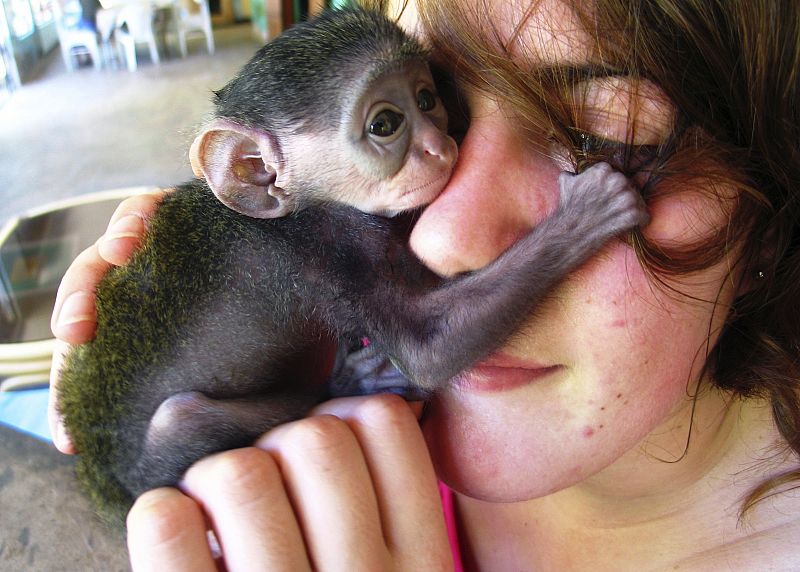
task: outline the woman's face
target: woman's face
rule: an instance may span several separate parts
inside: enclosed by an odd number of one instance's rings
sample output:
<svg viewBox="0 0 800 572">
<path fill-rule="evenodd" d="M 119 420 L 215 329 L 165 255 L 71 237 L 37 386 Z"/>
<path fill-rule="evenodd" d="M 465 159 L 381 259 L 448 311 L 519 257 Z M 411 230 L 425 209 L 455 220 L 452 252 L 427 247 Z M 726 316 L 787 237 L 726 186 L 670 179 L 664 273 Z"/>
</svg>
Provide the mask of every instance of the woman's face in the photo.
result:
<svg viewBox="0 0 800 572">
<path fill-rule="evenodd" d="M 725 277 L 728 267 L 724 263 L 681 279 L 681 291 L 695 300 L 653 286 L 631 250 L 623 241 L 613 240 L 561 284 L 501 351 L 442 391 L 431 403 L 422 426 L 440 476 L 458 491 L 485 500 L 511 501 L 537 497 L 588 479 L 600 480 L 619 472 L 604 469 L 615 463 L 618 467 L 645 448 L 668 458 L 680 455 L 685 442 L 691 404 L 687 396 L 703 364 L 707 340 L 713 341 L 725 318 L 734 288 Z M 410 240 L 414 250 L 432 269 L 446 276 L 483 267 L 553 211 L 557 200 L 557 175 L 568 166 L 563 148 L 544 154 L 521 137 L 512 111 L 494 97 L 466 87 L 471 119 L 451 181 L 420 218 Z M 618 76 L 593 79 L 575 89 L 585 97 L 580 127 L 612 139 L 626 140 L 629 114 L 633 114 L 640 143 L 656 143 L 667 135 L 675 111 L 656 85 L 645 84 L 632 96 L 630 80 Z M 591 43 L 571 11 L 556 0 L 541 1 L 518 41 L 527 48 L 518 52 L 528 65 L 579 65 L 591 58 Z M 645 230 L 646 237 L 672 245 L 686 243 L 725 223 L 725 216 L 717 200 L 688 187 L 664 197 L 658 191 L 649 206 L 652 222 Z M 516 15 L 503 0 L 496 0 L 495 23 L 510 35 Z M 415 23 L 412 9 L 401 22 L 413 30 Z M 718 300 L 715 305 L 698 300 Z"/>
</svg>

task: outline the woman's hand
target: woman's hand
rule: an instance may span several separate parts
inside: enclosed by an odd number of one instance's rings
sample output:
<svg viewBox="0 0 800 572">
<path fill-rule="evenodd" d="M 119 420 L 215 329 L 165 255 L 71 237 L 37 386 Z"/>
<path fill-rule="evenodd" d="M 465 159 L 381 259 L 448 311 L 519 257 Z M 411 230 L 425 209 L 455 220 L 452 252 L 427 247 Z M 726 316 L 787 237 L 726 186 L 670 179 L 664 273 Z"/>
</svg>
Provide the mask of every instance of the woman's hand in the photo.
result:
<svg viewBox="0 0 800 572">
<path fill-rule="evenodd" d="M 59 371 L 63 360 L 71 344 L 85 343 L 94 337 L 96 324 L 95 293 L 96 286 L 111 267 L 124 264 L 139 245 L 146 231 L 148 222 L 167 190 L 129 197 L 118 206 L 109 223 L 106 233 L 94 244 L 80 254 L 66 272 L 59 287 L 51 321 L 52 332 L 58 340 L 54 351 L 50 379 L 51 386 L 48 408 L 48 418 L 54 443 L 59 450 L 65 453 L 75 453 L 74 447 L 62 425 L 56 406 Z"/>
<path fill-rule="evenodd" d="M 138 498 L 128 517 L 128 545 L 134 570 L 217 570 L 207 539 L 207 523 L 218 538 L 226 570 L 452 570 L 452 564 L 435 475 L 417 420 L 422 404 L 409 404 L 393 394 L 339 399 L 322 404 L 308 418 L 277 427 L 263 436 L 253 447 L 228 451 L 200 460 L 187 472 L 181 489 L 164 488 L 151 491 Z"/>
</svg>

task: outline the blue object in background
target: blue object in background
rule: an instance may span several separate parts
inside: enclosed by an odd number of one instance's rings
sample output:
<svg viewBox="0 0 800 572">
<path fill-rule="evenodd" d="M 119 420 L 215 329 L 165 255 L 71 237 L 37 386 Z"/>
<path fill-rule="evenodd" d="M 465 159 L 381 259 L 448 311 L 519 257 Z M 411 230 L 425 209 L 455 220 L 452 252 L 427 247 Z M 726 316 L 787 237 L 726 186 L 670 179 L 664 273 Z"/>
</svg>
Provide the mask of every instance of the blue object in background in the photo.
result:
<svg viewBox="0 0 800 572">
<path fill-rule="evenodd" d="M 0 423 L 32 435 L 45 441 L 52 442 L 52 439 L 47 420 L 47 406 L 49 394 L 49 388 L 38 388 L 25 390 L 0 392 Z"/>
</svg>

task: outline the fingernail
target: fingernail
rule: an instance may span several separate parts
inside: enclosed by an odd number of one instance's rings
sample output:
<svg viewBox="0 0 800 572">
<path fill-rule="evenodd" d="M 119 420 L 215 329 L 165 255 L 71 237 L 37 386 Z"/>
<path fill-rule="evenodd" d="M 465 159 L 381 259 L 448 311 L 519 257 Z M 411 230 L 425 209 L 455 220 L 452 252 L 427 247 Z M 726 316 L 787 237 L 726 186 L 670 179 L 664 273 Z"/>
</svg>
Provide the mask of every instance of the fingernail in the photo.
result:
<svg viewBox="0 0 800 572">
<path fill-rule="evenodd" d="M 94 297 L 83 291 L 78 291 L 71 294 L 64 302 L 59 313 L 57 324 L 60 326 L 64 326 L 84 321 L 95 321 L 95 302 Z"/>
<path fill-rule="evenodd" d="M 144 231 L 144 222 L 141 217 L 134 215 L 126 215 L 118 220 L 108 229 L 103 238 L 104 241 L 113 240 L 121 238 L 140 238 Z"/>
</svg>

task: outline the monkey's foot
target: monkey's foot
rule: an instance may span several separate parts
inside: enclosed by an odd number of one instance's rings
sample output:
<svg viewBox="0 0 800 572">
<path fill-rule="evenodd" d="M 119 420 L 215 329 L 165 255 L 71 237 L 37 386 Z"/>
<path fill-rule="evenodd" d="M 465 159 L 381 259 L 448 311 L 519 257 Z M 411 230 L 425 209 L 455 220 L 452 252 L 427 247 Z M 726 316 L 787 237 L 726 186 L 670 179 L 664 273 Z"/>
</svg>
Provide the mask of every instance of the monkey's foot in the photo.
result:
<svg viewBox="0 0 800 572">
<path fill-rule="evenodd" d="M 410 381 L 398 370 L 387 356 L 371 344 L 361 349 L 340 357 L 329 382 L 329 392 L 332 397 L 339 397 L 385 393 L 397 394 L 410 401 L 426 399 L 427 394 L 414 387 Z"/>
</svg>

